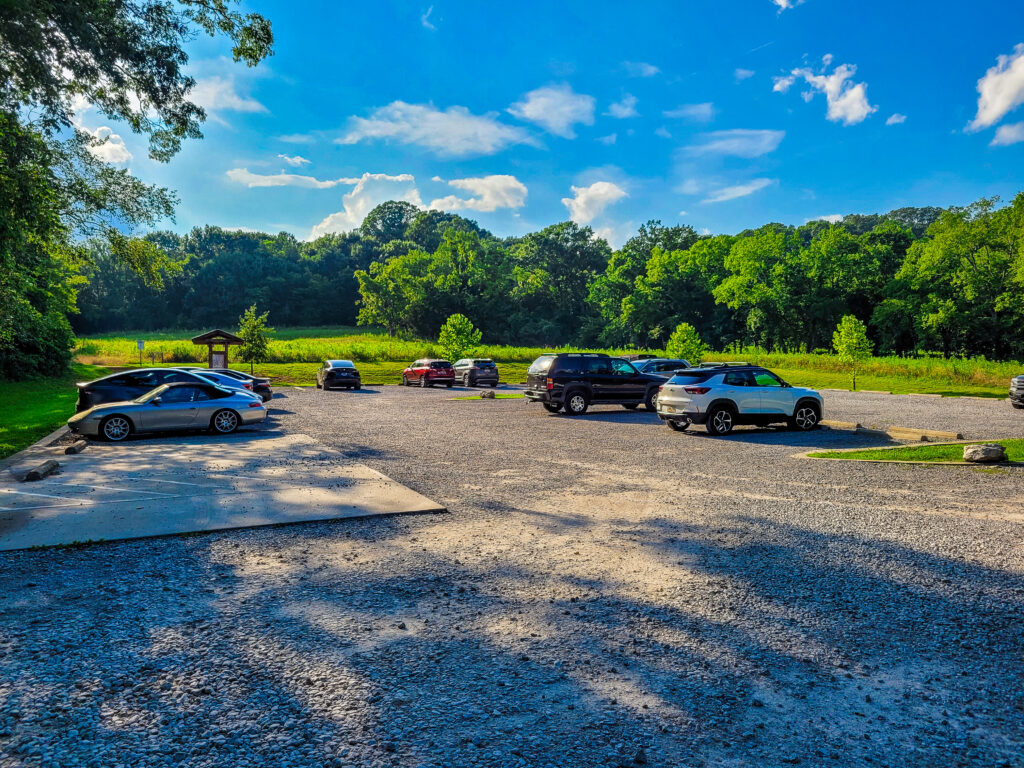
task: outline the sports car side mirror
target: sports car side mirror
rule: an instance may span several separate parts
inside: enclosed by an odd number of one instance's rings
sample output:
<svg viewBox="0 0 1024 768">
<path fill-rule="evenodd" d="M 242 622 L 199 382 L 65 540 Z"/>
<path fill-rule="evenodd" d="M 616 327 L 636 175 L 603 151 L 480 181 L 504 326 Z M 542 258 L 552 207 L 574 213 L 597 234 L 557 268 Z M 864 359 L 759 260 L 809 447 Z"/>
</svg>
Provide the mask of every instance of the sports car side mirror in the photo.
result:
<svg viewBox="0 0 1024 768">
<path fill-rule="evenodd" d="M 151 400 L 151 404 L 159 405 L 162 401 L 161 397 L 156 397 Z"/>
</svg>

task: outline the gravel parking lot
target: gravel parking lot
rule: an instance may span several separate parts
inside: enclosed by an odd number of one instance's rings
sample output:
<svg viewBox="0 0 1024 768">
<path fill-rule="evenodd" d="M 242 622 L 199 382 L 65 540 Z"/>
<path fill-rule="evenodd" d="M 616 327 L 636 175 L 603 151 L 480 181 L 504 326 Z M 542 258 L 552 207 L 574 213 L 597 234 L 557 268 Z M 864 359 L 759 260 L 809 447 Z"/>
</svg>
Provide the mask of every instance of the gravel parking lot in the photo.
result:
<svg viewBox="0 0 1024 768">
<path fill-rule="evenodd" d="M 0 766 L 561 766 L 1024 765 L 1024 470 L 815 462 L 791 457 L 808 449 L 878 445 L 878 439 L 846 433 L 742 429 L 727 438 L 669 431 L 652 415 L 607 406 L 575 420 L 517 400 L 454 401 L 455 391 L 373 387 L 350 393 L 287 388 L 275 402 L 275 428 L 312 437 L 448 506 L 449 514 L 339 522 L 0 555 Z M 970 437 L 1020 436 L 1024 417 L 1006 403 L 827 393 L 831 418 L 962 431 Z"/>
</svg>

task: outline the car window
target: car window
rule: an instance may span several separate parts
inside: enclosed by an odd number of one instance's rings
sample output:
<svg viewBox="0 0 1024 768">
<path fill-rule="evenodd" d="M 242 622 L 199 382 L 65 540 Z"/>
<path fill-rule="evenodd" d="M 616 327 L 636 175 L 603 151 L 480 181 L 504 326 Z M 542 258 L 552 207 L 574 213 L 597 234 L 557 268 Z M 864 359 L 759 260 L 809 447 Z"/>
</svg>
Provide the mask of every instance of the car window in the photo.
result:
<svg viewBox="0 0 1024 768">
<path fill-rule="evenodd" d="M 186 386 L 182 387 L 173 387 L 166 390 L 160 397 L 162 403 L 183 403 L 190 402 L 194 399 L 197 388 L 193 387 Z"/>
<path fill-rule="evenodd" d="M 163 382 L 158 380 L 154 373 L 150 371 L 148 372 L 144 372 L 132 374 L 129 377 L 129 384 L 132 386 L 141 386 L 154 388 Z"/>
<path fill-rule="evenodd" d="M 105 379 L 101 382 L 103 385 L 122 386 L 132 385 L 134 376 L 122 375 Z"/>
<path fill-rule="evenodd" d="M 546 373 L 551 366 L 555 358 L 551 356 L 541 356 L 532 363 L 528 370 L 528 374 L 538 375 Z"/>
<path fill-rule="evenodd" d="M 685 386 L 705 382 L 715 374 L 711 371 L 679 371 L 670 379 L 669 383 Z"/>
<path fill-rule="evenodd" d="M 762 387 L 782 387 L 782 382 L 775 375 L 766 371 L 754 373 L 754 378 L 757 386 Z"/>
<path fill-rule="evenodd" d="M 189 382 L 195 381 L 194 375 L 179 371 L 170 371 L 162 375 L 162 383 Z"/>
<path fill-rule="evenodd" d="M 193 399 L 195 401 L 206 401 L 212 399 L 209 391 L 204 388 L 196 387 Z"/>
<path fill-rule="evenodd" d="M 611 367 L 609 359 L 605 358 L 589 358 L 586 362 L 586 369 L 588 373 L 595 374 L 607 374 L 611 373 Z"/>
<path fill-rule="evenodd" d="M 689 367 L 688 361 L 683 360 L 678 361 L 669 361 L 658 364 L 658 370 L 663 371 L 672 371 L 684 368 Z"/>
<path fill-rule="evenodd" d="M 619 376 L 632 376 L 637 373 L 636 369 L 626 360 L 616 359 L 610 360 L 610 366 L 613 374 Z"/>
<path fill-rule="evenodd" d="M 724 384 L 730 386 L 739 386 L 743 387 L 755 385 L 754 381 L 749 372 L 745 371 L 743 372 L 735 372 L 727 373 L 724 378 Z"/>
</svg>

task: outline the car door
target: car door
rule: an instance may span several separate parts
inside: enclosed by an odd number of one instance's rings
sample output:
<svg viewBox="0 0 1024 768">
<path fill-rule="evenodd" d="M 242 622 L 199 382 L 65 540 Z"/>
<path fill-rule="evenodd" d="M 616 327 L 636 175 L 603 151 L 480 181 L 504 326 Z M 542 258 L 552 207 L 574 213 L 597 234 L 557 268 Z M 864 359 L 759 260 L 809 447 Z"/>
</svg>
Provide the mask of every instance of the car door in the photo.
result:
<svg viewBox="0 0 1024 768">
<path fill-rule="evenodd" d="M 783 382 L 773 374 L 767 371 L 757 371 L 753 374 L 760 401 L 760 413 L 770 416 L 776 416 L 783 415 L 787 417 L 793 414 L 793 396 L 791 388 L 784 386 Z"/>
<path fill-rule="evenodd" d="M 142 412 L 142 423 L 144 430 L 163 430 L 188 429 L 196 420 L 198 407 L 195 401 L 198 387 L 190 386 L 179 386 L 170 388 L 145 406 Z"/>
<path fill-rule="evenodd" d="M 612 358 L 610 362 L 611 372 L 611 381 L 614 392 L 609 399 L 626 400 L 642 400 L 646 394 L 648 382 L 632 364 L 625 360 Z"/>
<path fill-rule="evenodd" d="M 750 371 L 733 371 L 725 374 L 723 381 L 724 394 L 736 404 L 738 411 L 742 414 L 755 414 L 760 412 L 761 405 L 759 393 L 755 385 L 755 381 Z"/>
<path fill-rule="evenodd" d="M 606 401 L 615 397 L 615 382 L 612 376 L 612 369 L 608 358 L 586 358 L 585 363 L 585 378 L 591 389 L 591 397 L 594 402 Z"/>
</svg>

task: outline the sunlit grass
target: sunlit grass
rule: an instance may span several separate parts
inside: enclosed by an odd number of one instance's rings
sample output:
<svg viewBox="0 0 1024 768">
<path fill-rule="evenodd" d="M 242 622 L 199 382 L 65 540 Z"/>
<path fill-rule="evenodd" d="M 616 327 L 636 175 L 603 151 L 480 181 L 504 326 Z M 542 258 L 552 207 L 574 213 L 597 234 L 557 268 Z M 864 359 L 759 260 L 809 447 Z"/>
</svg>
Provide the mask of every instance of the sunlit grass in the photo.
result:
<svg viewBox="0 0 1024 768">
<path fill-rule="evenodd" d="M 966 444 L 908 446 L 893 448 L 867 449 L 855 451 L 831 451 L 808 453 L 808 457 L 834 459 L 855 460 L 934 462 L 961 462 L 963 458 L 963 448 Z M 1024 439 L 1004 439 L 1006 440 L 980 441 L 972 444 L 998 444 L 1006 448 L 1008 461 L 1024 461 Z"/>
</svg>

